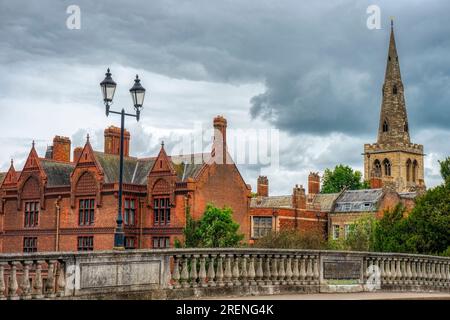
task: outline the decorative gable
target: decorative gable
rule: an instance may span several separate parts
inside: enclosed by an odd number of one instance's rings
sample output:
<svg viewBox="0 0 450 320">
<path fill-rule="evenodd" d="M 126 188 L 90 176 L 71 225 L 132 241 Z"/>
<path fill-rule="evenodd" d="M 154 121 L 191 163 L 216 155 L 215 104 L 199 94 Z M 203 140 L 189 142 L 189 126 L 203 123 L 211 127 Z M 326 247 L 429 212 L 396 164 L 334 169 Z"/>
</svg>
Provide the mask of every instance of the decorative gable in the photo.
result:
<svg viewBox="0 0 450 320">
<path fill-rule="evenodd" d="M 170 196 L 170 201 L 172 206 L 176 205 L 175 204 L 175 185 L 177 181 L 177 175 L 172 163 L 171 159 L 167 155 L 164 148 L 164 143 L 161 144 L 161 149 L 149 173 L 148 180 L 148 203 L 150 207 L 152 203 L 151 199 L 154 194 L 165 194 Z"/>
<path fill-rule="evenodd" d="M 96 197 L 97 206 L 101 206 L 102 201 L 101 192 L 104 181 L 104 175 L 103 170 L 96 158 L 95 154 L 89 141 L 89 135 L 87 141 L 77 161 L 74 169 L 71 175 L 71 206 L 75 207 L 75 198 L 78 196 L 92 195 Z"/>
<path fill-rule="evenodd" d="M 17 187 L 18 176 L 16 171 L 14 167 L 13 160 L 11 160 L 11 165 L 0 187 L 0 189 L 3 188 L 13 188 Z"/>
</svg>

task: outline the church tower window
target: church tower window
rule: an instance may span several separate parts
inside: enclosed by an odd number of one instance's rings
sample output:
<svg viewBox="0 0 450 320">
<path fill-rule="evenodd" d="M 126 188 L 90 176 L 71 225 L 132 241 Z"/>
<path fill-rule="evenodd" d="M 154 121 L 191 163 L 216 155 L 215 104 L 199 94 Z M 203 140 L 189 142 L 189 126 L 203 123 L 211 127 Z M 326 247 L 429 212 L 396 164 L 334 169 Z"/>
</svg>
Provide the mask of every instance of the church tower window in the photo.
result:
<svg viewBox="0 0 450 320">
<path fill-rule="evenodd" d="M 386 177 L 387 176 L 391 176 L 391 164 L 389 160 L 388 159 L 384 159 L 383 163 L 385 172 Z"/>
<path fill-rule="evenodd" d="M 413 162 L 412 169 L 412 182 L 416 182 L 418 167 L 418 163 L 415 159 Z"/>
<path fill-rule="evenodd" d="M 408 183 L 411 179 L 411 161 L 409 158 L 406 163 L 406 179 Z"/>
<path fill-rule="evenodd" d="M 383 132 L 388 132 L 389 130 L 389 125 L 387 120 L 384 120 L 383 125 Z"/>
<path fill-rule="evenodd" d="M 393 88 L 393 94 L 396 95 L 397 95 L 398 90 L 396 85 L 394 85 Z"/>
<path fill-rule="evenodd" d="M 377 177 L 381 177 L 381 172 L 382 174 L 381 168 L 381 164 L 379 160 L 375 160 L 374 162 L 375 176 Z"/>
</svg>

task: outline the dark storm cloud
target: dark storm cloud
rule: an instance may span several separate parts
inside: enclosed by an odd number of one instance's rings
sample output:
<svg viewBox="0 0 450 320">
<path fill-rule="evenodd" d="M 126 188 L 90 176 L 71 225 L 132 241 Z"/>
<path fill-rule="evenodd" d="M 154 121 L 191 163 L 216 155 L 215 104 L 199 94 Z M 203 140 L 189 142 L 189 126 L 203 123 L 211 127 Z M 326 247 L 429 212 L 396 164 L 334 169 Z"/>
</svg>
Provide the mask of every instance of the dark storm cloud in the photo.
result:
<svg viewBox="0 0 450 320">
<path fill-rule="evenodd" d="M 313 133 L 326 134 L 334 131 L 360 134 L 375 130 L 377 121 L 373 120 L 378 114 L 388 41 L 388 18 L 392 15 L 396 16 L 396 33 L 412 128 L 448 127 L 450 116 L 448 112 L 450 63 L 449 27 L 444 12 L 450 11 L 450 3 L 446 1 L 413 2 L 409 1 L 294 1 L 135 1 L 131 2 L 115 1 L 76 1 L 81 9 L 81 30 L 70 30 L 65 27 L 66 8 L 73 1 L 2 1 L 0 16 L 2 47 L 0 55 L 3 64 L 21 60 L 60 59 L 81 63 L 105 65 L 117 62 L 178 78 L 237 83 L 249 81 L 264 81 L 267 89 L 251 99 L 251 116 L 267 120 L 281 129 L 294 133 Z M 369 30 L 366 26 L 366 7 L 376 3 L 381 7 L 382 30 Z"/>
</svg>

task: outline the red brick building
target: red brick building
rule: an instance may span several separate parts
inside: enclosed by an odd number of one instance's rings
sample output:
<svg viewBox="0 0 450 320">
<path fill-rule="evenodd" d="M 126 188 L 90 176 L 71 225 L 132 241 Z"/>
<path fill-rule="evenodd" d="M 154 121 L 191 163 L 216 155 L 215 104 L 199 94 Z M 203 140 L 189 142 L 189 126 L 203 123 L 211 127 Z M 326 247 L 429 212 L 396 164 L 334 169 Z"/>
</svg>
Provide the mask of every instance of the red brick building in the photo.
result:
<svg viewBox="0 0 450 320">
<path fill-rule="evenodd" d="M 22 171 L 16 171 L 12 163 L 8 172 L 0 175 L 0 252 L 67 251 L 112 249 L 117 215 L 120 130 L 114 127 L 110 127 L 105 130 L 104 152 L 93 151 L 88 138 L 84 147 L 75 148 L 71 159 L 71 143 L 68 138 L 56 136 L 43 158 L 38 155 L 33 145 Z M 197 219 L 204 211 L 206 204 L 210 202 L 219 207 L 228 206 L 232 208 L 235 220 L 241 225 L 240 233 L 249 234 L 248 211 L 250 199 L 250 188 L 244 181 L 236 166 L 230 159 L 226 144 L 226 119 L 218 115 L 214 120 L 215 136 L 211 153 L 176 156 L 167 155 L 163 144 L 157 157 L 136 158 L 129 155 L 130 133 L 125 134 L 124 189 L 123 210 L 126 248 L 156 248 L 172 246 L 176 238 L 182 240 L 187 210 Z"/>
<path fill-rule="evenodd" d="M 277 231 L 289 229 L 303 232 L 311 230 L 319 230 L 326 238 L 328 218 L 328 214 L 332 209 L 338 194 L 320 194 L 320 176 L 316 173 L 310 173 L 308 179 L 308 194 L 306 194 L 303 186 L 295 186 L 291 195 L 275 196 L 269 196 L 269 182 L 266 176 L 259 176 L 257 184 L 257 196 L 251 199 L 250 209 L 249 213 L 250 217 L 250 243 L 257 239 L 272 231 Z"/>
</svg>

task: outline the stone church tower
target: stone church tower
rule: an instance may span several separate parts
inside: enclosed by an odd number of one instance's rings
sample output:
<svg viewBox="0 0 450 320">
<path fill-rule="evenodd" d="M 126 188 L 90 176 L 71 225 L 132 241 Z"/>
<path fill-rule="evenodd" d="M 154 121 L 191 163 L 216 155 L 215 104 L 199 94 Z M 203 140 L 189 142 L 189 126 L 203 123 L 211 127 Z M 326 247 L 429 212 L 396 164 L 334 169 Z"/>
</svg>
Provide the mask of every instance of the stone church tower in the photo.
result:
<svg viewBox="0 0 450 320">
<path fill-rule="evenodd" d="M 409 129 L 404 93 L 404 87 L 401 78 L 400 67 L 396 47 L 393 27 L 393 23 L 391 20 L 391 31 L 384 85 L 382 91 L 382 102 L 380 116 L 377 142 L 373 144 L 364 144 L 364 172 L 366 180 L 381 180 L 382 185 L 398 192 L 420 191 L 425 189 L 424 176 L 423 145 L 413 144 L 410 140 Z"/>
</svg>

